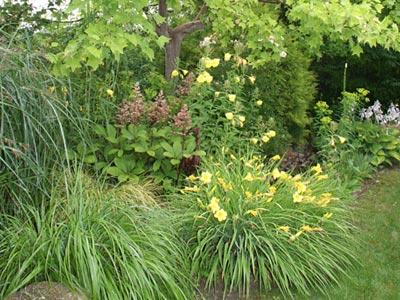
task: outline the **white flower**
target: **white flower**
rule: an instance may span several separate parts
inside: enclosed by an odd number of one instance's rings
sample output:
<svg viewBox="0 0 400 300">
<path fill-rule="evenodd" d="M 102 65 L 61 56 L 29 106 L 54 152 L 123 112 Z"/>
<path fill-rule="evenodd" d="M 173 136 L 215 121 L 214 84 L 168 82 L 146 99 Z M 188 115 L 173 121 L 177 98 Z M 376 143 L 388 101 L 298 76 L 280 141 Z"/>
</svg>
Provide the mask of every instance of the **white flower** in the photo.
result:
<svg viewBox="0 0 400 300">
<path fill-rule="evenodd" d="M 287 57 L 287 53 L 285 51 L 281 51 L 280 53 L 280 57 L 282 58 L 286 58 Z"/>
</svg>

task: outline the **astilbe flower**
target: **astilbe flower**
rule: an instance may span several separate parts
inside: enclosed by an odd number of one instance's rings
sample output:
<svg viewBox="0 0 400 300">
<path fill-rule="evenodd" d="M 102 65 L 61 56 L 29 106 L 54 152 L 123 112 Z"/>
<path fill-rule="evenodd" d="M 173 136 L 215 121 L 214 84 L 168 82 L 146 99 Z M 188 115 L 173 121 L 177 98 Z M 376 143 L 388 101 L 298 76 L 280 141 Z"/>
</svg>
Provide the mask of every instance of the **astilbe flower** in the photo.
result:
<svg viewBox="0 0 400 300">
<path fill-rule="evenodd" d="M 134 96 L 133 101 L 129 101 L 125 100 L 119 106 L 116 118 L 117 124 L 121 125 L 121 126 L 130 124 L 134 124 L 138 123 L 143 113 L 144 109 L 144 98 L 141 92 L 139 84 L 136 84 L 134 88 Z"/>
<path fill-rule="evenodd" d="M 177 88 L 177 94 L 181 96 L 185 96 L 189 95 L 190 91 L 195 79 L 195 76 L 191 71 L 182 81 L 180 85 Z"/>
<path fill-rule="evenodd" d="M 181 129 L 182 133 L 182 134 L 186 135 L 191 127 L 192 123 L 191 117 L 189 112 L 188 107 L 186 104 L 184 104 L 181 109 L 178 113 L 174 119 L 174 126 L 177 128 Z"/>
<path fill-rule="evenodd" d="M 153 124 L 164 122 L 168 120 L 170 110 L 167 102 L 164 96 L 164 95 L 163 91 L 160 91 L 155 100 L 155 101 L 148 114 L 149 121 Z"/>
</svg>

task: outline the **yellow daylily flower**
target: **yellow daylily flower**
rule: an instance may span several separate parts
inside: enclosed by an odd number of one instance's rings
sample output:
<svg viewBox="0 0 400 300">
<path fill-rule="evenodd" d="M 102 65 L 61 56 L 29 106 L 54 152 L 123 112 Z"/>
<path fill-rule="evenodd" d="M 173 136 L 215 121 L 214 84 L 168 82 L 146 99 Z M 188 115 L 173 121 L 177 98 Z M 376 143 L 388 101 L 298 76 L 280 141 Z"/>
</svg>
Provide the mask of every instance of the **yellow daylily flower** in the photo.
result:
<svg viewBox="0 0 400 300">
<path fill-rule="evenodd" d="M 276 155 L 270 158 L 272 159 L 270 160 L 277 161 L 281 159 L 280 155 Z"/>
<path fill-rule="evenodd" d="M 258 215 L 258 211 L 256 210 L 250 210 L 245 213 L 250 214 L 255 217 Z"/>
<path fill-rule="evenodd" d="M 317 181 L 319 181 L 324 180 L 329 178 L 328 175 L 320 175 L 318 176 L 317 177 Z"/>
<path fill-rule="evenodd" d="M 228 100 L 231 102 L 235 102 L 236 98 L 236 95 L 234 94 L 229 94 L 228 96 Z"/>
<path fill-rule="evenodd" d="M 207 172 L 202 172 L 200 178 L 199 178 L 201 182 L 205 184 L 209 184 L 210 183 L 212 178 L 212 174 L 206 171 Z"/>
<path fill-rule="evenodd" d="M 318 174 L 322 173 L 322 169 L 319 163 L 315 166 L 311 167 L 311 170 L 315 172 L 317 174 Z"/>
<path fill-rule="evenodd" d="M 258 143 L 258 139 L 256 138 L 251 138 L 250 140 L 253 145 L 254 143 L 254 145 Z"/>
<path fill-rule="evenodd" d="M 304 198 L 305 197 L 297 192 L 296 191 L 293 195 L 293 202 L 295 203 L 299 203 L 303 201 Z"/>
<path fill-rule="evenodd" d="M 254 180 L 254 177 L 253 176 L 249 171 L 246 176 L 244 178 L 245 181 L 250 181 L 250 182 Z"/>
<path fill-rule="evenodd" d="M 106 89 L 108 90 L 106 91 L 108 96 L 113 97 L 114 95 L 114 91 L 110 89 Z"/>
<path fill-rule="evenodd" d="M 291 241 L 295 241 L 302 233 L 303 235 L 303 231 L 300 231 L 298 232 L 294 235 L 290 236 L 289 240 Z"/>
<path fill-rule="evenodd" d="M 215 94 L 216 97 L 219 97 L 220 96 L 220 92 L 218 91 L 216 91 Z"/>
<path fill-rule="evenodd" d="M 234 114 L 230 112 L 226 113 L 225 112 L 225 117 L 229 120 L 233 120 L 234 116 Z"/>
<path fill-rule="evenodd" d="M 279 226 L 278 228 L 277 226 L 277 230 L 285 232 L 289 232 L 290 228 L 289 226 Z"/>
<path fill-rule="evenodd" d="M 312 227 L 308 225 L 303 225 L 301 228 L 302 231 L 307 232 L 320 232 L 324 230 L 320 227 Z"/>
<path fill-rule="evenodd" d="M 235 82 L 238 83 L 242 80 L 241 79 L 239 76 L 235 76 Z"/>
<path fill-rule="evenodd" d="M 274 168 L 272 172 L 272 174 L 271 172 L 273 178 L 276 179 L 280 178 L 281 174 L 282 173 L 278 170 L 280 169 Z"/>
<path fill-rule="evenodd" d="M 302 193 L 304 193 L 307 189 L 306 185 L 302 182 L 301 181 L 297 181 L 295 182 L 294 183 L 294 187 L 296 188 L 297 192 Z"/>
<path fill-rule="evenodd" d="M 220 211 L 219 202 L 220 200 L 218 198 L 214 197 L 213 196 L 210 202 L 207 207 L 209 209 L 213 212 L 211 213 L 216 213 L 219 209 Z"/>
<path fill-rule="evenodd" d="M 219 210 L 218 211 L 214 213 L 214 217 L 220 222 L 225 221 L 227 218 L 227 212 L 225 210 L 221 209 Z"/>
<path fill-rule="evenodd" d="M 347 141 L 347 139 L 341 136 L 338 136 L 340 143 L 343 144 Z"/>
<path fill-rule="evenodd" d="M 251 192 L 247 191 L 245 191 L 245 198 L 249 199 L 252 198 L 253 194 Z"/>
<path fill-rule="evenodd" d="M 182 193 L 189 192 L 198 192 L 200 191 L 199 187 L 195 185 L 196 186 L 190 187 L 184 187 L 183 191 L 182 189 L 181 191 Z"/>
<path fill-rule="evenodd" d="M 182 70 L 184 76 L 185 76 L 190 72 L 188 70 Z"/>
<path fill-rule="evenodd" d="M 328 212 L 324 214 L 323 217 L 323 218 L 328 219 L 332 217 L 333 213 L 329 212 Z"/>
<path fill-rule="evenodd" d="M 190 181 L 192 181 L 192 182 L 197 180 L 197 177 L 192 174 L 193 175 L 191 175 L 188 177 L 186 178 Z"/>
<path fill-rule="evenodd" d="M 252 76 L 249 76 L 249 79 L 252 84 L 254 84 L 256 80 L 256 78 L 253 74 Z"/>
</svg>

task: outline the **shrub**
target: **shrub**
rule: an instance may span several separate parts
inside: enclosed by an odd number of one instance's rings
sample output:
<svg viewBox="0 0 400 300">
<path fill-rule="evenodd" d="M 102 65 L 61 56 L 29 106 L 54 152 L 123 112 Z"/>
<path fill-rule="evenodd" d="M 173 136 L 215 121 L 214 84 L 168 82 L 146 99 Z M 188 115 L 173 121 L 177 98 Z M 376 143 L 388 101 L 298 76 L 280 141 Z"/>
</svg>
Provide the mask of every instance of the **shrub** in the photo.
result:
<svg viewBox="0 0 400 300">
<path fill-rule="evenodd" d="M 16 218 L 5 214 L 0 215 L 0 252 L 2 256 L 0 263 L 0 297 L 2 298 L 30 283 L 45 280 L 59 282 L 86 293 L 90 299 L 190 299 L 192 285 L 187 277 L 187 263 L 180 242 L 176 236 L 165 211 L 147 208 L 141 204 L 135 204 L 136 195 L 131 195 L 131 202 L 127 203 L 114 198 L 115 194 L 107 192 L 79 173 L 66 191 L 59 188 L 53 192 L 50 209 L 44 210 L 21 203 L 25 215 Z"/>
<path fill-rule="evenodd" d="M 199 281 L 204 279 L 206 288 L 212 288 L 222 283 L 225 294 L 238 290 L 240 294 L 249 295 L 251 286 L 258 286 L 263 293 L 276 285 L 285 295 L 291 295 L 295 290 L 306 294 L 313 288 L 323 291 L 332 283 L 337 282 L 338 276 L 344 274 L 353 261 L 352 250 L 353 244 L 346 206 L 348 194 L 340 189 L 336 181 L 323 172 L 319 164 L 304 173 L 294 176 L 279 170 L 280 162 L 273 159 L 264 164 L 260 158 L 247 153 L 243 156 L 225 153 L 203 163 L 199 177 L 189 176 L 190 185 L 182 189 L 182 195 L 177 202 L 182 208 L 182 218 L 181 232 L 189 246 L 192 275 Z"/>
<path fill-rule="evenodd" d="M 180 175 L 182 171 L 193 172 L 198 163 L 193 162 L 204 154 L 200 149 L 197 141 L 196 130 L 192 128 L 191 119 L 187 106 L 183 105 L 174 117 L 171 117 L 169 105 L 161 91 L 153 103 L 146 103 L 140 91 L 139 86 L 135 86 L 136 92 L 133 101 L 124 101 L 120 106 L 116 119 L 117 124 L 104 126 L 96 125 L 94 130 L 98 138 L 87 149 L 82 142 L 74 151 L 69 151 L 72 158 L 83 156 L 84 162 L 94 165 L 96 170 L 101 170 L 115 178 L 120 182 L 131 181 L 137 182 L 142 175 L 150 175 L 157 183 L 162 183 L 164 188 L 169 189 L 175 184 L 180 182 Z"/>
</svg>

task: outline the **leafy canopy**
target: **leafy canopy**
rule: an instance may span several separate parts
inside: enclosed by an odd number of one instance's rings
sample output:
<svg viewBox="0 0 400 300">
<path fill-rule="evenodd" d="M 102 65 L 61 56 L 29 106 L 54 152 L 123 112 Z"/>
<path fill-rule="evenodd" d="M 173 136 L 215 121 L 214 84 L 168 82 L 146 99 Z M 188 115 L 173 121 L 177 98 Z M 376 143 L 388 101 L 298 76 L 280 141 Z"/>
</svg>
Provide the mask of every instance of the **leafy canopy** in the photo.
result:
<svg viewBox="0 0 400 300">
<path fill-rule="evenodd" d="M 162 47 L 168 42 L 168 38 L 160 34 L 159 25 L 166 21 L 170 26 L 189 22 L 200 12 L 197 17 L 213 32 L 223 47 L 230 47 L 235 39 L 242 43 L 250 63 L 255 67 L 263 65 L 269 61 L 276 60 L 286 56 L 286 45 L 288 41 L 297 42 L 308 52 L 313 55 L 319 55 L 321 47 L 326 40 L 348 42 L 354 55 L 359 55 L 362 51 L 361 45 L 380 46 L 400 50 L 397 7 L 395 1 L 361 0 L 356 2 L 348 0 L 288 0 L 284 1 L 268 0 L 240 0 L 166 1 L 169 11 L 167 19 L 160 16 L 158 4 L 148 0 L 72 0 L 68 9 L 69 14 L 78 11 L 82 21 L 79 24 L 80 28 L 61 52 L 51 56 L 50 60 L 54 62 L 58 71 L 74 71 L 84 63 L 96 69 L 111 54 L 117 60 L 127 47 L 132 46 L 136 47 L 150 59 L 154 57 L 154 46 Z"/>
</svg>

